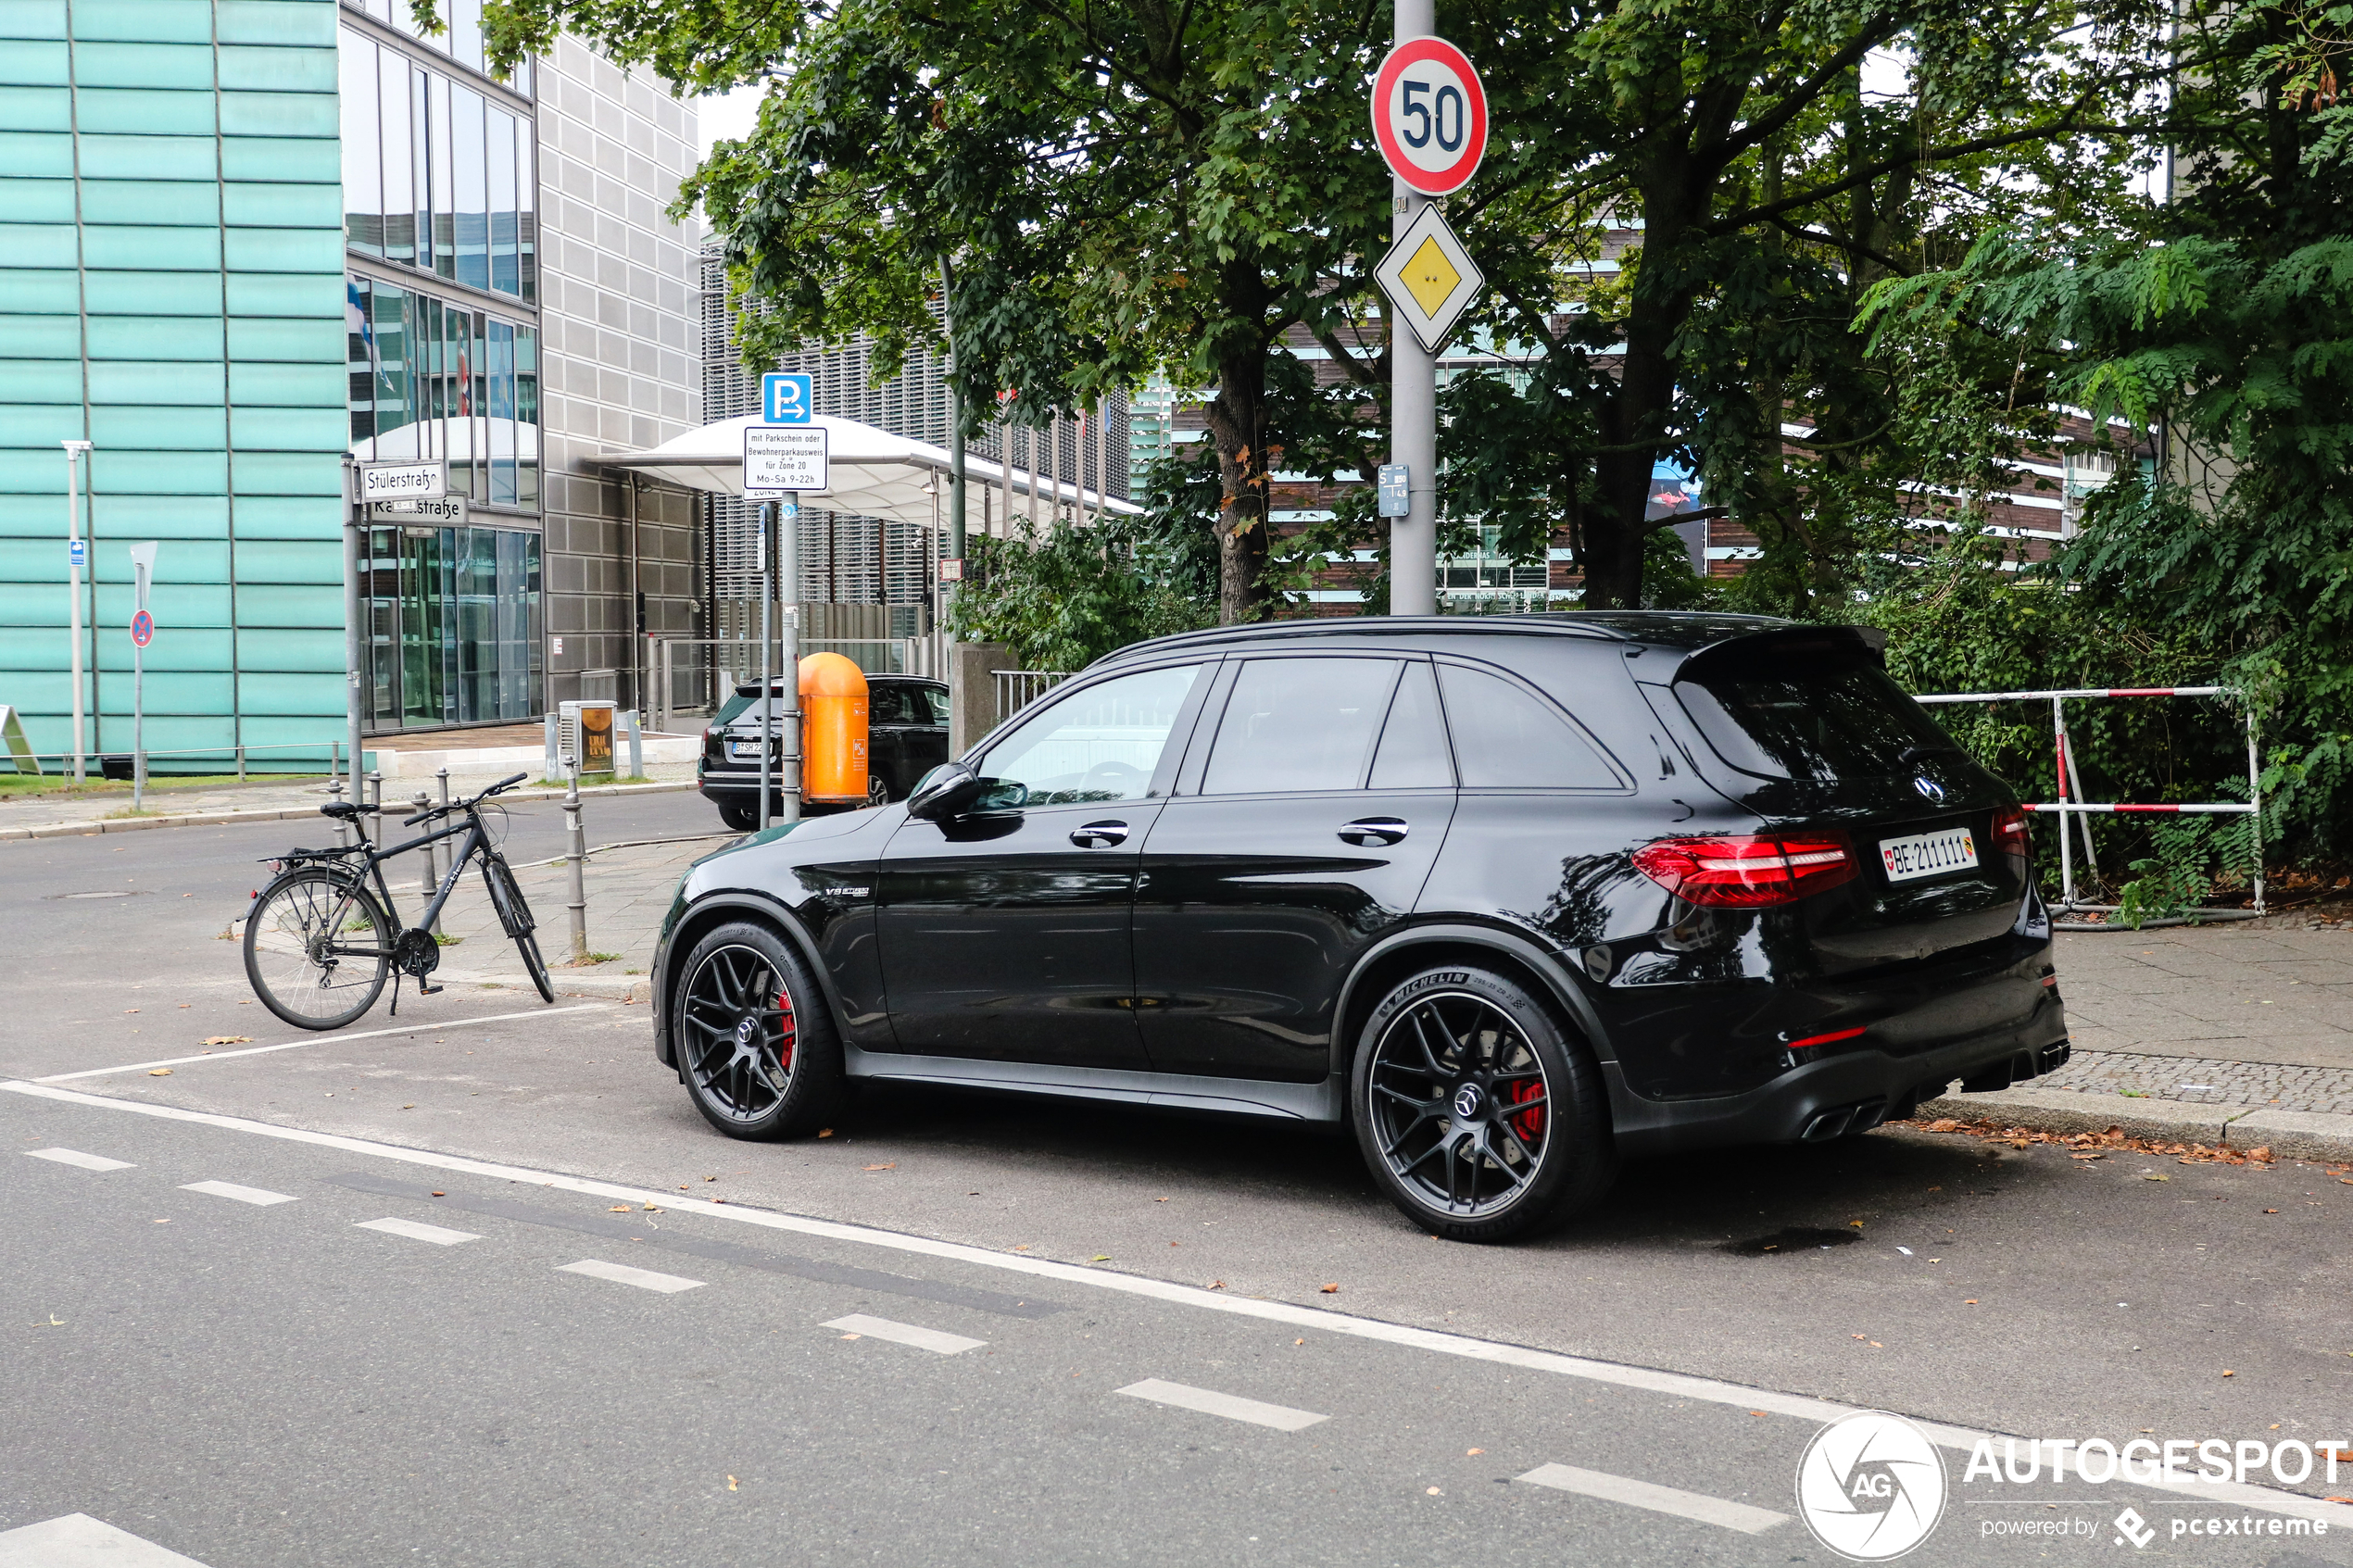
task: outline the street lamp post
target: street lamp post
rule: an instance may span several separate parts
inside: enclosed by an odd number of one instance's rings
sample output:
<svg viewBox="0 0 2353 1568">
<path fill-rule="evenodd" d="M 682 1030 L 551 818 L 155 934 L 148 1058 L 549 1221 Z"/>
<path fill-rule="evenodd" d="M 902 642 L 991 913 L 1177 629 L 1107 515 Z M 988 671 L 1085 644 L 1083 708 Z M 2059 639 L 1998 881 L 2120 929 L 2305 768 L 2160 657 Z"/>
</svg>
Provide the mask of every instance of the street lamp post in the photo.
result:
<svg viewBox="0 0 2353 1568">
<path fill-rule="evenodd" d="M 80 477 L 82 461 L 94 447 L 90 440 L 67 439 L 61 442 L 68 465 L 68 526 L 69 592 L 69 624 L 73 778 L 76 784 L 86 781 L 82 608 L 82 572 L 85 548 L 81 533 Z"/>
<path fill-rule="evenodd" d="M 1390 614 L 1427 615 L 1436 612 L 1436 357 L 1390 308 L 1389 345 L 1392 368 L 1390 400 L 1391 461 L 1408 469 L 1408 514 L 1390 519 Z M 1398 44 L 1435 33 L 1433 0 L 1394 0 L 1393 42 Z M 1392 241 L 1401 240 L 1428 198 L 1393 174 Z"/>
</svg>

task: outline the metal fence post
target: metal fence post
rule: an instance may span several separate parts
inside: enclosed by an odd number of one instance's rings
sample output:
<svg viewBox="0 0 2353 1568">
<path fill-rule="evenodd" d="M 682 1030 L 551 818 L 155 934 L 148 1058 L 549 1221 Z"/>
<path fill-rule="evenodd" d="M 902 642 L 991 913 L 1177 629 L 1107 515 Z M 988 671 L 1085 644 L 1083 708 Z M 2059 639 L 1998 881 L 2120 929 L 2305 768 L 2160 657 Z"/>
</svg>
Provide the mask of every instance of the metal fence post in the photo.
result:
<svg viewBox="0 0 2353 1568">
<path fill-rule="evenodd" d="M 236 770 L 237 779 L 240 784 L 246 782 L 247 775 L 246 754 L 246 747 L 241 744 L 235 747 Z"/>
<path fill-rule="evenodd" d="M 570 932 L 573 963 L 585 963 L 588 949 L 585 922 L 585 848 L 582 817 L 577 759 L 567 759 L 568 787 L 564 806 L 567 820 Z"/>
<path fill-rule="evenodd" d="M 347 846 L 350 842 L 349 822 L 339 816 L 334 820 L 338 847 Z M 340 778 L 332 776 L 327 791 L 332 797 L 331 804 L 340 802 L 344 795 L 344 785 Z"/>
<path fill-rule="evenodd" d="M 448 876 L 452 857 L 451 841 L 444 838 L 432 847 L 437 880 Z M 446 809 L 450 803 L 448 770 L 445 767 L 438 771 L 439 805 Z M 441 928 L 437 918 L 434 928 L 437 935 Z"/>
<path fill-rule="evenodd" d="M 2051 699 L 2054 721 L 2057 765 L 2057 798 L 2058 806 L 2060 848 L 2062 867 L 2062 910 L 2072 910 L 2076 903 L 2072 867 L 2071 841 L 2069 831 L 2070 815 L 2067 809 L 2070 799 L 2068 785 L 2068 739 L 2063 712 L 2063 699 L 2055 696 Z"/>
<path fill-rule="evenodd" d="M 2261 775 L 2259 759 L 2259 723 L 2252 699 L 2246 705 L 2247 756 L 2250 799 L 2253 808 L 2250 817 L 2253 862 L 2253 909 L 2259 918 L 2266 911 L 2263 846 Z"/>
<path fill-rule="evenodd" d="M 434 846 L 428 845 L 421 851 L 420 891 L 425 906 L 429 908 L 438 886 Z M 431 807 L 429 795 L 421 789 L 409 798 L 413 815 L 422 814 Z M 438 930 L 437 919 L 433 929 Z"/>
<path fill-rule="evenodd" d="M 643 728 L 640 710 L 634 709 L 626 712 L 629 774 L 632 778 L 643 778 Z"/>
<path fill-rule="evenodd" d="M 371 770 L 366 776 L 368 787 L 367 797 L 371 822 L 371 834 L 375 841 L 381 845 L 384 837 L 383 816 L 383 779 L 380 771 Z"/>
</svg>

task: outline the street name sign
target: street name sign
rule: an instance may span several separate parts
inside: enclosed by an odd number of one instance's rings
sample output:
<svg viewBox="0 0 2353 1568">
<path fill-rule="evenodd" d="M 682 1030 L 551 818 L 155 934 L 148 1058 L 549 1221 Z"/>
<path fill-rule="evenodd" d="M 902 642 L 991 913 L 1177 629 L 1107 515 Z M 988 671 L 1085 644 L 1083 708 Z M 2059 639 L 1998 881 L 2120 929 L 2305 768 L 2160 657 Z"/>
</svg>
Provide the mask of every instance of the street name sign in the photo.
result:
<svg viewBox="0 0 2353 1568">
<path fill-rule="evenodd" d="M 1392 308 L 1427 350 L 1436 353 L 1463 312 L 1483 287 L 1483 276 L 1435 206 L 1426 205 L 1376 269 L 1376 278 Z"/>
<path fill-rule="evenodd" d="M 822 492 L 828 487 L 828 431 L 823 426 L 750 425 L 745 427 L 743 493 L 748 498 L 766 498 L 805 492 Z"/>
<path fill-rule="evenodd" d="M 369 518 L 371 522 L 399 523 L 416 526 L 465 526 L 469 519 L 468 503 L 466 497 L 446 495 L 436 498 L 380 503 L 370 506 Z"/>
<path fill-rule="evenodd" d="M 813 401 L 813 380 L 811 374 L 770 372 L 761 377 L 762 419 L 768 423 L 806 424 L 811 421 Z"/>
<path fill-rule="evenodd" d="M 1481 160 L 1488 138 L 1488 106 L 1479 78 L 1462 50 L 1442 39 L 1426 36 L 1407 40 L 1392 48 L 1376 73 L 1371 94 L 1371 119 L 1377 142 L 1393 175 L 1416 192 L 1431 196 L 1449 195 L 1468 182 Z"/>
<path fill-rule="evenodd" d="M 447 468 L 442 461 L 423 462 L 384 462 L 363 463 L 357 466 L 359 491 L 357 499 L 365 504 L 439 498 L 447 495 Z"/>
</svg>

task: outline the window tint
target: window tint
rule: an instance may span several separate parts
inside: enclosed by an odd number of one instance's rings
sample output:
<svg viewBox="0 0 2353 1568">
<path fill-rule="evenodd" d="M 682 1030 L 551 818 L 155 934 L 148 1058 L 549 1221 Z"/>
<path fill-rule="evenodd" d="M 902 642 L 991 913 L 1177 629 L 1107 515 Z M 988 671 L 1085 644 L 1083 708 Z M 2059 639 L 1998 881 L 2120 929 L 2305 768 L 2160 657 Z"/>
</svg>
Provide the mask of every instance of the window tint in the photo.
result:
<svg viewBox="0 0 2353 1568">
<path fill-rule="evenodd" d="M 1957 745 L 1869 658 L 1851 648 L 1824 647 L 1808 650 L 1771 649 L 1678 680 L 1673 691 L 1713 749 L 1730 766 L 1759 776 L 1827 781 L 1898 775 L 1928 752 L 1957 752 Z"/>
<path fill-rule="evenodd" d="M 998 808 L 1140 799 L 1145 797 L 1176 718 L 1202 667 L 1197 665 L 1139 672 L 1043 701 L 1038 713 L 983 757 L 979 775 L 997 783 L 988 798 Z"/>
<path fill-rule="evenodd" d="M 1249 660 L 1242 666 L 1225 708 L 1202 788 L 1208 794 L 1358 789 L 1400 667 L 1396 660 L 1374 659 L 1285 658 Z"/>
<path fill-rule="evenodd" d="M 1438 693 L 1431 667 L 1424 662 L 1408 663 L 1393 701 L 1377 750 L 1369 782 L 1374 790 L 1451 786 L 1455 781 L 1446 732 L 1440 714 Z"/>
<path fill-rule="evenodd" d="M 894 683 L 873 683 L 869 689 L 869 725 L 900 725 L 914 721 L 910 712 L 911 688 Z"/>
<path fill-rule="evenodd" d="M 928 709 L 919 709 L 915 722 L 928 722 L 938 727 L 947 727 L 950 721 L 950 693 L 943 688 L 928 687 L 920 688 Z"/>
<path fill-rule="evenodd" d="M 735 693 L 728 697 L 713 716 L 711 727 L 717 728 L 725 726 L 746 712 L 752 707 L 756 695 L 756 687 L 754 691 Z"/>
<path fill-rule="evenodd" d="M 1453 736 L 1463 785 L 1466 787 L 1540 787 L 1617 788 L 1622 783 L 1600 754 L 1547 703 L 1515 684 L 1486 672 L 1442 665 L 1441 671 L 1448 725 Z"/>
</svg>

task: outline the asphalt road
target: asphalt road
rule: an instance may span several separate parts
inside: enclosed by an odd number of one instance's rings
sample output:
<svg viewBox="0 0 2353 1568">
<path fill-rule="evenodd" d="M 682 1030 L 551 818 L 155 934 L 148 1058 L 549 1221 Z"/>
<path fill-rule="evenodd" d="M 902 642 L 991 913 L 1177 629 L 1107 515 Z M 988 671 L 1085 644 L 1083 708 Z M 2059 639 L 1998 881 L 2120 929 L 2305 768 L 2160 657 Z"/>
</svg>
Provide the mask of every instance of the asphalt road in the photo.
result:
<svg viewBox="0 0 2353 1568">
<path fill-rule="evenodd" d="M 1835 1562 L 1793 1518 L 1793 1475 L 1830 1402 L 2015 1436 L 2353 1440 L 2346 1183 L 2314 1167 L 2192 1167 L 1887 1131 L 1830 1149 L 1742 1151 L 1634 1165 L 1601 1213 L 1536 1246 L 1470 1249 L 1419 1236 L 1374 1194 L 1345 1141 L 1298 1130 L 922 1091 L 863 1095 L 827 1139 L 746 1146 L 712 1133 L 652 1059 L 643 1007 L 453 990 L 306 1040 L 250 1003 L 225 925 L 288 823 L 0 846 L 9 936 L 0 1040 L 0 1568 L 85 1562 L 6 1533 L 81 1512 L 212 1568 L 276 1563 Z M 2221 1497 L 2073 1480 L 2058 1491 L 1962 1483 L 1966 1447 L 1947 1450 L 1954 1500 L 1914 1562 L 2125 1556 L 2251 1563 L 2353 1562 L 2353 1507 L 2327 1537 L 2172 1541 L 2165 1530 Z M 596 842 L 702 830 L 709 809 L 690 795 L 611 801 L 590 824 Z M 2353 1490 L 2352 1466 L 2270 1496 L 2266 1517 Z M 222 1033 L 294 1048 L 150 1068 Z M 1987 1535 L 2029 1513 L 2097 1521 L 2083 1537 Z M 2159 1530 L 2146 1549 L 2120 1548 L 2108 1522 L 2128 1502 Z M 671 1292 L 565 1266 L 585 1261 L 697 1282 Z M 382 1219 L 467 1233 L 448 1246 L 362 1226 Z M 288 1197 L 264 1205 L 185 1187 L 207 1181 Z M 552 809 L 517 809 L 515 835 L 556 832 Z M 104 1171 L 29 1154 L 49 1148 L 125 1163 Z M 912 1329 L 984 1342 L 947 1354 Z"/>
</svg>

